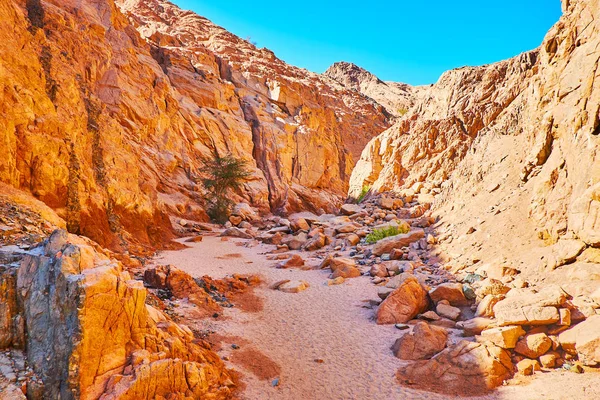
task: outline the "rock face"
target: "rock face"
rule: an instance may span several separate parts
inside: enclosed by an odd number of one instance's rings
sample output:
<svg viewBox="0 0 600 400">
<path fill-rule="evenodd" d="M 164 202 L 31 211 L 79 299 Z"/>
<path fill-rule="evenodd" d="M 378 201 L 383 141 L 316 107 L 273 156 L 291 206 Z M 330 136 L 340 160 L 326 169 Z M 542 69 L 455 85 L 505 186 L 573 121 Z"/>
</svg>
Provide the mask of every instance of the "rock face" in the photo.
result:
<svg viewBox="0 0 600 400">
<path fill-rule="evenodd" d="M 70 232 L 79 233 L 115 250 L 138 250 L 134 245 L 155 246 L 171 238 L 169 215 L 194 219 L 205 219 L 203 191 L 199 183 L 202 159 L 229 154 L 247 161 L 253 176 L 233 198 L 250 202 L 260 209 L 284 212 L 300 209 L 333 210 L 345 195 L 350 171 L 367 141 L 390 125 L 385 109 L 372 100 L 325 77 L 286 65 L 266 49 L 259 49 L 193 13 L 181 10 L 166 1 L 99 0 L 95 1 L 16 0 L 0 4 L 0 62 L 0 141 L 4 156 L 0 161 L 0 181 L 27 191 L 57 211 L 66 221 Z"/>
<path fill-rule="evenodd" d="M 43 398 L 95 399 L 102 395 L 107 399 L 148 399 L 175 394 L 198 398 L 212 396 L 217 399 L 229 397 L 230 391 L 226 384 L 230 380 L 222 362 L 216 354 L 194 343 L 194 337 L 189 328 L 177 325 L 159 311 L 145 304 L 146 294 L 142 282 L 133 280 L 120 264 L 101 252 L 90 242 L 68 234 L 64 231 L 56 231 L 44 246 L 24 258 L 18 272 L 16 287 L 22 309 L 20 313 L 25 322 L 27 357 L 30 365 L 42 384 Z"/>
<path fill-rule="evenodd" d="M 476 258 L 484 262 L 500 260 L 511 266 L 525 265 L 522 272 L 527 278 L 564 280 L 564 271 L 578 271 L 577 258 L 583 246 L 600 246 L 600 150 L 598 60 L 595 50 L 600 40 L 599 1 L 563 1 L 564 15 L 546 36 L 540 48 L 505 61 L 480 67 L 458 69 L 445 73 L 436 84 L 427 89 L 406 116 L 368 144 L 352 174 L 349 195 L 357 197 L 365 185 L 377 190 L 394 189 L 434 200 L 435 213 L 444 221 L 439 231 L 446 233 L 448 239 L 440 241 L 442 248 L 458 256 L 456 264 Z M 560 243 L 559 239 L 574 240 L 568 248 L 562 245 L 549 249 L 548 244 Z M 540 274 L 540 269 L 547 270 L 549 274 Z"/>
<path fill-rule="evenodd" d="M 336 62 L 325 71 L 324 75 L 330 77 L 348 88 L 361 93 L 371 98 L 384 107 L 388 113 L 396 117 L 400 117 L 406 114 L 418 98 L 420 94 L 424 89 L 420 87 L 414 87 L 406 84 L 393 82 L 383 82 L 372 73 L 352 63 L 344 62 Z"/>
</svg>

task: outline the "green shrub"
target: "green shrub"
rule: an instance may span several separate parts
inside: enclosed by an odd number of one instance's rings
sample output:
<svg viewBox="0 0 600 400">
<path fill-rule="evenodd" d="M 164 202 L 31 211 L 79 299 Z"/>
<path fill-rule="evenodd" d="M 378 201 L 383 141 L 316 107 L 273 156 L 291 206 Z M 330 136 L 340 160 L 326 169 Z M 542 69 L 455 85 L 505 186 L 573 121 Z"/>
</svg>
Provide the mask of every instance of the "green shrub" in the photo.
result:
<svg viewBox="0 0 600 400">
<path fill-rule="evenodd" d="M 356 201 L 357 204 L 362 202 L 370 191 L 370 187 L 366 185 L 364 185 L 359 196 L 358 197 Z"/>
<path fill-rule="evenodd" d="M 394 225 L 393 225 L 373 230 L 366 238 L 366 242 L 369 244 L 372 244 L 378 241 L 387 237 L 394 236 L 400 234 L 404 234 L 408 232 L 407 228 L 403 226 L 401 227 Z"/>
<path fill-rule="evenodd" d="M 406 108 L 399 108 L 398 111 L 399 116 L 404 116 L 408 111 L 408 109 Z"/>
<path fill-rule="evenodd" d="M 222 157 L 216 157 L 212 160 L 206 160 L 201 171 L 207 177 L 202 179 L 202 183 L 208 194 L 206 199 L 208 203 L 207 210 L 208 215 L 215 221 L 219 223 L 226 223 L 230 209 L 233 203 L 227 196 L 229 190 L 239 190 L 246 179 L 250 177 L 251 173 L 247 169 L 247 163 L 243 160 L 237 159 L 229 155 Z"/>
</svg>

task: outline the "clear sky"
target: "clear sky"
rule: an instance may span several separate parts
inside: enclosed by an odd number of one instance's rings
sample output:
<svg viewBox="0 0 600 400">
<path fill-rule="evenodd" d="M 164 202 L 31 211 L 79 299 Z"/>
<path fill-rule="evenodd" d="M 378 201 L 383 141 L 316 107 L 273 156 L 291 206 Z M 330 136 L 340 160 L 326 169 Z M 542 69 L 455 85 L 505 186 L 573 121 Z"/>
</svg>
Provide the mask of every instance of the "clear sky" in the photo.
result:
<svg viewBox="0 0 600 400">
<path fill-rule="evenodd" d="M 505 59 L 539 46 L 549 28 L 557 21 L 561 14 L 560 0 L 410 0 L 362 0 L 245 1 L 231 0 L 170 0 L 183 8 L 192 10 L 241 37 L 251 39 L 257 46 L 272 49 L 278 57 L 291 64 L 321 73 L 336 61 L 353 62 L 372 72 L 382 79 L 408 83 L 416 85 L 434 83 L 445 70 L 468 65 L 480 65 Z"/>
</svg>

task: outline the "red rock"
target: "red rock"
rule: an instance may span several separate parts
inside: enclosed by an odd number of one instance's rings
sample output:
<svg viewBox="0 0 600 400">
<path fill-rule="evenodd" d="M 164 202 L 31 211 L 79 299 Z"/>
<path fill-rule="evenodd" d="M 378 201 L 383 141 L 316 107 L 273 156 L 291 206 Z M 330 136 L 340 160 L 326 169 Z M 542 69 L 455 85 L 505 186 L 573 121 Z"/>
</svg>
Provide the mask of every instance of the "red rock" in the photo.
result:
<svg viewBox="0 0 600 400">
<path fill-rule="evenodd" d="M 388 295 L 386 299 L 382 302 L 377 311 L 377 324 L 383 324 L 406 323 L 428 308 L 429 300 L 426 292 L 416 278 L 411 276 L 406 278 L 397 289 Z"/>
</svg>

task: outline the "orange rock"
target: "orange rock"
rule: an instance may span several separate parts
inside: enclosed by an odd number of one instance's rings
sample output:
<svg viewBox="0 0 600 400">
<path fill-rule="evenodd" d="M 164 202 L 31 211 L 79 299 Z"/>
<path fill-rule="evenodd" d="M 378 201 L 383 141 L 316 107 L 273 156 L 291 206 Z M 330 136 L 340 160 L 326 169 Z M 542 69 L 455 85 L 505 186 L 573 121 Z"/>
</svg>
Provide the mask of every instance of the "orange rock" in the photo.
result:
<svg viewBox="0 0 600 400">
<path fill-rule="evenodd" d="M 377 311 L 377 315 L 376 319 L 378 324 L 386 324 L 405 323 L 409 321 L 419 314 L 425 311 L 429 304 L 429 299 L 427 293 L 415 277 L 409 276 L 401 283 L 399 287 L 389 294 L 379 307 Z"/>
</svg>

